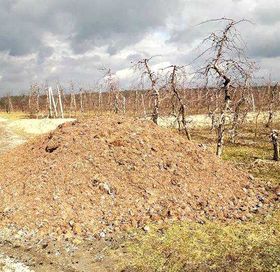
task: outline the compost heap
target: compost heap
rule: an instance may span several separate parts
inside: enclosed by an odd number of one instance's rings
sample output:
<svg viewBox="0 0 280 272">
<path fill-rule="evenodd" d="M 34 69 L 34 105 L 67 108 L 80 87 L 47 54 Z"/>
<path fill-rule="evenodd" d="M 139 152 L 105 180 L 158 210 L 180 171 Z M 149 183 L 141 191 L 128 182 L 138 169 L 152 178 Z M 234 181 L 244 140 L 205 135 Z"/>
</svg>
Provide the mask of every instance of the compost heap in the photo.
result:
<svg viewBox="0 0 280 272">
<path fill-rule="evenodd" d="M 129 118 L 105 116 L 81 122 L 76 121 L 62 125 L 50 134 L 41 136 L 1 156 L 0 177 L 0 225 L 5 226 L 11 224 L 48 233 L 65 233 L 70 231 L 78 235 L 86 235 L 92 233 L 106 233 L 136 227 L 142 227 L 149 223 L 184 219 L 200 221 L 205 218 L 225 220 L 236 219 L 246 220 L 258 205 L 262 193 L 258 188 L 254 188 L 248 176 L 227 163 L 221 161 L 208 151 L 175 132 L 155 126 L 152 122 Z"/>
</svg>

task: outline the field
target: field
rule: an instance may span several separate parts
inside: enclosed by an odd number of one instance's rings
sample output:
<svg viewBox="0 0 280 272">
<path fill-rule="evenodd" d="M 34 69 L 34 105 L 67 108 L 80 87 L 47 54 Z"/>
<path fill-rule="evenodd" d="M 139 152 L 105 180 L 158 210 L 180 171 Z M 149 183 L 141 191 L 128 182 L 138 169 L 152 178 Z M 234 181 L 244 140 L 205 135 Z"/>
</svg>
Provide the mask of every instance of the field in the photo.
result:
<svg viewBox="0 0 280 272">
<path fill-rule="evenodd" d="M 22 211 L 13 220 L 6 210 L 2 210 L 2 219 L 8 222 L 24 222 L 26 227 L 18 229 L 15 225 L 3 226 L 0 233 L 1 253 L 16 259 L 11 261 L 0 258 L 0 265 L 7 268 L 13 266 L 8 262 L 24 263 L 28 269 L 36 271 L 279 271 L 280 269 L 279 188 L 280 163 L 272 160 L 273 152 L 269 137 L 271 129 L 265 127 L 265 117 L 259 119 L 257 134 L 255 124 L 250 117 L 240 130 L 235 143 L 230 143 L 229 139 L 225 138 L 225 147 L 222 159 L 239 170 L 231 173 L 222 172 L 224 176 L 236 175 L 247 171 L 252 187 L 256 187 L 260 198 L 258 209 L 248 213 L 248 209 L 240 205 L 241 213 L 236 219 L 227 219 L 222 215 L 216 215 L 204 207 L 199 209 L 195 206 L 194 210 L 184 219 L 176 216 L 176 209 L 174 210 L 175 216 L 161 215 L 142 224 L 120 225 L 112 233 L 99 231 L 97 236 L 85 235 L 82 223 L 75 225 L 80 217 L 71 216 L 73 222 L 69 231 L 68 228 L 60 230 L 55 235 L 50 228 L 42 229 L 42 233 L 34 232 L 34 226 L 20 217 L 22 212 L 25 217 L 29 215 Z M 4 114 L 0 122 L 1 140 L 0 150 L 6 157 L 17 156 L 16 161 L 21 165 L 20 156 L 24 157 L 29 147 L 21 148 L 20 143 L 28 141 L 35 147 L 42 145 L 37 135 L 53 130 L 62 120 L 24 120 L 20 114 L 8 115 Z M 72 120 L 68 120 L 70 125 L 60 128 L 55 134 L 57 138 L 48 145 L 53 149 L 65 142 L 70 144 L 62 148 L 60 155 L 50 154 L 55 163 L 62 171 L 64 166 L 57 161 L 66 152 L 64 163 L 71 164 L 71 160 L 67 159 L 68 150 L 72 150 L 69 140 L 87 129 L 95 137 L 99 137 L 104 133 L 106 141 L 111 142 L 108 152 L 118 152 L 119 147 L 125 150 L 128 139 L 124 134 L 116 135 L 111 133 L 110 124 L 126 123 L 123 118 L 111 115 L 96 117 L 105 127 L 98 127 L 98 122 L 92 124 L 96 129 L 91 130 L 90 119 L 85 118 L 81 119 L 82 131 L 77 126 L 76 131 L 71 128 Z M 193 116 L 192 137 L 193 144 L 211 154 L 215 153 L 215 131 L 209 132 L 208 116 Z M 131 122 L 124 126 L 124 131 L 137 132 L 141 127 L 141 138 L 153 136 L 145 128 L 151 121 L 137 120 L 133 128 Z M 113 175 L 122 182 L 128 182 L 118 176 L 118 170 L 112 173 L 104 168 L 101 173 L 110 178 L 109 190 L 116 190 L 118 198 L 121 190 L 126 190 L 112 180 Z M 87 166 L 82 164 L 78 150 L 70 155 L 76 157 L 75 171 L 85 174 Z M 164 133 L 161 137 L 172 135 L 180 144 L 181 138 L 176 138 L 177 131 L 173 127 L 159 129 L 157 133 Z M 135 145 L 132 141 L 129 145 L 132 153 L 125 153 L 126 159 L 133 155 L 134 164 L 139 156 Z M 207 158 L 205 164 L 200 170 L 194 162 L 198 159 L 194 158 L 187 162 L 198 171 L 203 171 L 203 167 L 212 171 Z M 146 191 L 150 190 L 148 203 L 152 203 L 160 196 L 153 195 L 151 187 L 147 184 Z M 123 162 L 117 167 L 130 166 L 130 162 L 121 157 L 117 157 Z M 147 138 L 149 143 L 157 149 L 158 140 Z M 28 170 L 31 161 L 26 156 L 23 160 Z M 77 191 L 82 185 L 82 180 L 73 184 Z M 56 198 L 63 199 L 62 192 L 57 191 Z M 280 129 L 279 123 L 275 121 L 273 129 Z M 11 188 L 8 192 L 18 194 L 16 188 Z M 206 199 L 207 190 L 198 198 Z M 29 198 L 17 198 L 24 204 Z M 72 148 L 86 144 L 86 139 Z M 36 171 L 36 161 L 30 167 Z M 96 151 L 90 154 L 99 159 Z M 78 202 L 80 196 L 73 190 Z M 163 126 L 167 125 L 167 119 L 163 119 Z M 50 217 L 46 222 L 58 220 Z M 132 210 L 134 205 L 125 202 Z M 27 188 L 28 194 L 32 194 L 31 188 Z M 84 154 L 88 154 L 86 149 L 81 149 Z M 13 206 L 10 199 L 5 202 Z M 13 179 L 14 169 L 9 176 Z M 47 133 L 43 138 L 43 144 L 45 137 L 50 138 Z M 102 190 L 107 190 L 104 182 Z M 148 125 L 153 132 L 154 126 Z M 139 189 L 133 189 L 136 195 Z M 11 149 L 19 144 L 16 150 Z M 113 213 L 109 215 L 117 219 Z M 230 190 L 224 197 L 230 195 Z M 40 203 L 40 209 L 45 209 Z M 60 188 L 57 182 L 56 189 Z M 120 206 L 120 210 L 126 210 Z M 165 154 L 161 153 L 163 159 Z M 17 182 L 16 177 L 13 182 Z"/>
</svg>

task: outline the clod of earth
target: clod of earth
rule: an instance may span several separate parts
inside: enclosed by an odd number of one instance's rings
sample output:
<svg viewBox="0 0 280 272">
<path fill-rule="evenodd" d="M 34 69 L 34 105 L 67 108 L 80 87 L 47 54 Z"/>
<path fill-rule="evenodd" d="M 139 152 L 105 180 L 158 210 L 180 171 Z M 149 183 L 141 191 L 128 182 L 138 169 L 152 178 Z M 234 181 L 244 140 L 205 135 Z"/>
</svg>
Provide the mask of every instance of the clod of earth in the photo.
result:
<svg viewBox="0 0 280 272">
<path fill-rule="evenodd" d="M 39 229 L 41 233 L 52 233 L 85 236 L 93 234 L 102 238 L 115 231 L 126 230 L 132 227 L 146 228 L 148 223 L 188 219 L 203 222 L 204 218 L 227 220 L 237 219 L 244 220 L 267 205 L 268 195 L 252 183 L 252 178 L 217 158 L 207 150 L 200 147 L 174 132 L 159 127 L 150 122 L 131 118 L 111 117 L 97 117 L 90 121 L 69 123 L 61 126 L 49 135 L 43 135 L 1 156 L 0 175 L 1 190 L 0 194 L 1 202 L 0 207 L 1 225 L 14 224 L 20 228 Z"/>
</svg>

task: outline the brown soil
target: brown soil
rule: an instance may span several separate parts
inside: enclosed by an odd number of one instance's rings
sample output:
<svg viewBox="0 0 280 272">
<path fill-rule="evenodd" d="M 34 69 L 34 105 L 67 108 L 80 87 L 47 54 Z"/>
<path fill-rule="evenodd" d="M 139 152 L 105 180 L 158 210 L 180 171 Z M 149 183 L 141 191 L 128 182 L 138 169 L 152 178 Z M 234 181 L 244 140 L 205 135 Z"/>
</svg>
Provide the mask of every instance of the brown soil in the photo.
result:
<svg viewBox="0 0 280 272">
<path fill-rule="evenodd" d="M 26 227 L 37 230 L 42 234 L 50 233 L 85 236 L 96 234 L 103 236 L 115 231 L 128 229 L 130 227 L 142 227 L 151 222 L 188 219 L 200 221 L 205 218 L 227 220 L 248 218 L 260 205 L 264 191 L 254 187 L 247 175 L 218 159 L 214 155 L 174 132 L 156 126 L 151 122 L 119 117 L 110 117 L 106 116 L 83 122 L 75 122 L 62 125 L 51 134 L 41 136 L 5 154 L 0 157 L 0 199 L 0 225 L 14 224 L 19 227 Z"/>
</svg>

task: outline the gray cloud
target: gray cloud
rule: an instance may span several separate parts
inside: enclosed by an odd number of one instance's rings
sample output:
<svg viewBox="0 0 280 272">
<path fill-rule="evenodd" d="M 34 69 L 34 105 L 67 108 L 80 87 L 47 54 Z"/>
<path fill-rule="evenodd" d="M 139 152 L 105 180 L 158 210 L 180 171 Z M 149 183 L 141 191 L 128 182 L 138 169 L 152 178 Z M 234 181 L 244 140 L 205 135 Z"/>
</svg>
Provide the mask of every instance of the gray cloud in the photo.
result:
<svg viewBox="0 0 280 272">
<path fill-rule="evenodd" d="M 212 18 L 229 17 L 237 19 L 248 18 L 257 24 L 250 26 L 245 26 L 240 29 L 248 46 L 248 54 L 266 67 L 260 71 L 266 72 L 270 63 L 275 67 L 280 67 L 280 50 L 278 46 L 280 39 L 280 20 L 278 16 L 280 9 L 280 4 L 278 0 L 211 0 L 211 7 L 208 0 L 103 0 L 0 0 L 0 95 L 9 90 L 17 90 L 28 88 L 29 84 L 35 81 L 42 82 L 46 80 L 60 80 L 64 82 L 74 81 L 87 84 L 94 83 L 100 76 L 99 67 L 103 66 L 110 67 L 115 71 L 122 71 L 131 66 L 131 62 L 140 57 L 158 54 L 162 54 L 162 58 L 157 58 L 158 63 L 176 63 L 180 64 L 189 63 L 197 53 L 195 49 L 198 43 L 209 33 L 220 26 L 212 24 L 194 26 L 203 21 Z M 123 86 L 128 85 L 124 76 Z"/>
<path fill-rule="evenodd" d="M 7 51 L 14 56 L 27 54 L 36 51 L 45 50 L 42 41 L 43 34 L 49 32 L 56 35 L 63 35 L 67 38 L 76 53 L 83 53 L 91 49 L 95 46 L 108 45 L 110 52 L 114 54 L 120 49 L 141 39 L 146 32 L 161 26 L 164 26 L 168 17 L 177 13 L 183 1 L 175 0 L 171 2 L 166 0 L 143 1 L 133 0 L 105 0 L 101 1 L 97 0 L 47 0 L 0 0 L 1 9 L 0 14 L 0 50 Z"/>
<path fill-rule="evenodd" d="M 256 21 L 262 24 L 268 25 L 272 25 L 276 23 L 280 22 L 280 19 L 279 15 L 280 11 L 280 2 L 277 0 L 269 0 L 265 1 L 258 1 L 258 5 L 256 7 L 254 11 L 254 16 L 256 19 Z"/>
<path fill-rule="evenodd" d="M 270 28 L 266 26 L 257 26 L 257 30 L 256 30 L 252 32 L 247 35 L 249 53 L 252 58 L 272 58 L 279 57 L 280 55 L 280 46 L 279 48 L 280 40 L 280 31 L 278 30 L 280 26 L 280 24 L 274 29 L 275 28 Z"/>
</svg>

